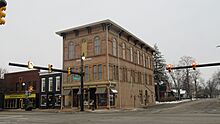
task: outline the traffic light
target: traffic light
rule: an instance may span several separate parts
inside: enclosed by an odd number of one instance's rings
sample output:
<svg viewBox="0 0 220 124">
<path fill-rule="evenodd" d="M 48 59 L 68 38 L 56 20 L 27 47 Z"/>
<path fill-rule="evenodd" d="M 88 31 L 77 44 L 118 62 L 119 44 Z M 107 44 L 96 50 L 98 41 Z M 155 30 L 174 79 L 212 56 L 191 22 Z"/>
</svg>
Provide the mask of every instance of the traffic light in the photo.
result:
<svg viewBox="0 0 220 124">
<path fill-rule="evenodd" d="M 29 61 L 28 62 L 28 69 L 33 69 L 34 65 L 33 67 L 33 62 Z"/>
<path fill-rule="evenodd" d="M 0 8 L 6 6 L 7 4 L 8 3 L 4 0 L 0 0 Z"/>
<path fill-rule="evenodd" d="M 166 68 L 168 71 L 169 72 L 171 72 L 172 68 L 172 65 L 170 64 L 168 64 Z"/>
<path fill-rule="evenodd" d="M 5 20 L 3 19 L 6 15 L 4 12 L 6 9 L 7 2 L 4 0 L 0 0 L 0 25 L 4 25 L 5 24 Z"/>
<path fill-rule="evenodd" d="M 4 25 L 5 24 L 5 20 L 3 19 L 6 15 L 4 12 L 6 9 L 5 5 L 4 7 L 1 7 L 0 10 L 0 25 Z"/>
<path fill-rule="evenodd" d="M 192 66 L 193 70 L 196 70 L 196 65 L 197 65 L 195 61 L 192 63 Z"/>
<path fill-rule="evenodd" d="M 49 64 L 48 65 L 48 72 L 51 73 L 52 71 L 52 69 L 53 65 Z"/>
<path fill-rule="evenodd" d="M 68 76 L 71 75 L 71 68 L 69 67 L 67 68 L 68 74 Z"/>
</svg>

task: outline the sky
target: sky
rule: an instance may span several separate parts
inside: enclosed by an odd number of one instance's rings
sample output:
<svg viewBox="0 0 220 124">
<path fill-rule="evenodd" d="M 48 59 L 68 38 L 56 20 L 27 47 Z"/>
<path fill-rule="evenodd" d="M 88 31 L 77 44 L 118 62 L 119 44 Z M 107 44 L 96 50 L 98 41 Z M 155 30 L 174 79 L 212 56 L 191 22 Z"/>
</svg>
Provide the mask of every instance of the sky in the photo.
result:
<svg viewBox="0 0 220 124">
<path fill-rule="evenodd" d="M 6 68 L 10 72 L 24 70 L 23 68 L 7 66 L 9 62 L 21 63 L 26 64 L 30 60 L 36 65 L 45 67 L 50 64 L 57 68 L 62 68 L 62 38 L 54 33 L 58 31 L 90 23 L 107 19 L 110 19 L 124 28 L 153 47 L 156 43 L 167 62 L 176 65 L 182 56 L 190 56 L 196 59 L 197 63 L 202 64 L 212 62 L 220 62 L 220 48 L 215 47 L 220 44 L 220 0 L 111 0 L 107 1 L 103 0 L 6 0 L 8 4 L 6 12 L 6 25 L 0 25 L 0 68 Z M 211 67 L 207 68 L 201 68 L 202 77 L 207 80 L 211 77 L 214 72 L 218 71 L 220 67 Z"/>
</svg>

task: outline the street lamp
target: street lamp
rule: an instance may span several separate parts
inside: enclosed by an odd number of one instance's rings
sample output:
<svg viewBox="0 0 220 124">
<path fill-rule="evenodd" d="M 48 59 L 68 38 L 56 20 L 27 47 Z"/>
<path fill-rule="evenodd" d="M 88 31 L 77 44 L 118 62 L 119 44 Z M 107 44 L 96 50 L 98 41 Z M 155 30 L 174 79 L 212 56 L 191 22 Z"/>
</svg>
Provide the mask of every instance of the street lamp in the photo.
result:
<svg viewBox="0 0 220 124">
<path fill-rule="evenodd" d="M 84 95 L 84 90 L 83 86 L 84 88 L 83 83 L 83 79 L 84 75 L 83 68 L 83 62 L 85 59 L 84 52 L 81 57 L 81 69 L 80 74 L 81 78 L 80 76 L 81 80 L 81 87 L 80 91 L 81 89 L 80 102 L 80 111 L 84 111 L 84 97 L 83 99 Z"/>
</svg>

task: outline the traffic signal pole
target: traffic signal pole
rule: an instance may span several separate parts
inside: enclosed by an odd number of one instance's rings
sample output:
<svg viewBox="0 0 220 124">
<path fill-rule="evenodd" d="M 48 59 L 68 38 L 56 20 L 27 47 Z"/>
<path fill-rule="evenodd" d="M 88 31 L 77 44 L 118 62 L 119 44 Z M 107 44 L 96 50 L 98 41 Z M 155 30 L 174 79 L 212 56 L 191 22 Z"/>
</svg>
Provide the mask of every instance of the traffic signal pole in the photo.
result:
<svg viewBox="0 0 220 124">
<path fill-rule="evenodd" d="M 202 67 L 215 66 L 220 66 L 220 63 L 209 63 L 205 64 L 201 64 L 186 66 L 179 66 L 175 67 L 169 66 L 166 67 L 166 70 L 181 69 L 192 68 Z"/>
<path fill-rule="evenodd" d="M 9 66 L 14 66 L 28 68 L 28 65 L 15 63 L 9 63 Z M 64 70 L 60 69 L 51 68 L 51 71 L 60 72 L 64 73 L 68 73 L 68 70 Z M 33 66 L 34 69 L 45 70 L 49 70 L 49 68 L 47 67 Z M 71 74 L 75 74 L 81 76 L 81 73 L 70 71 Z"/>
</svg>

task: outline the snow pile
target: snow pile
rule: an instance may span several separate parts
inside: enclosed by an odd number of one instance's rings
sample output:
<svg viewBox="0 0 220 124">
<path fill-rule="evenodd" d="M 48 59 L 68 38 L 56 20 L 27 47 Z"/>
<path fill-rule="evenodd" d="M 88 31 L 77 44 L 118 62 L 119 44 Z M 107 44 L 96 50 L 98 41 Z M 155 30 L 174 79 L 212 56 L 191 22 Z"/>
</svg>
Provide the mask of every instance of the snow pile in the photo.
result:
<svg viewBox="0 0 220 124">
<path fill-rule="evenodd" d="M 172 101 L 164 102 L 160 102 L 156 101 L 156 104 L 175 104 L 184 102 L 193 101 L 196 99 L 191 99 L 193 100 L 189 99 L 184 99 L 182 100 Z"/>
</svg>

